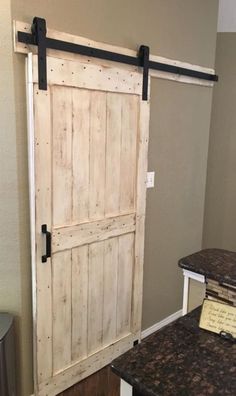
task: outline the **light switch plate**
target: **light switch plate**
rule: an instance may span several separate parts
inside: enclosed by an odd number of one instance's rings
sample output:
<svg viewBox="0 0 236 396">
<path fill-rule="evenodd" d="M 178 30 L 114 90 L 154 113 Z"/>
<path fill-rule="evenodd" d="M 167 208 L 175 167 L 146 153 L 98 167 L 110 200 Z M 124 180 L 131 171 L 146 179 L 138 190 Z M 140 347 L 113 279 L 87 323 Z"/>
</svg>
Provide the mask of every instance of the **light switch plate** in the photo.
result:
<svg viewBox="0 0 236 396">
<path fill-rule="evenodd" d="M 147 172 L 147 177 L 146 184 L 147 188 L 153 188 L 154 186 L 155 172 L 153 171 L 149 172 Z"/>
</svg>

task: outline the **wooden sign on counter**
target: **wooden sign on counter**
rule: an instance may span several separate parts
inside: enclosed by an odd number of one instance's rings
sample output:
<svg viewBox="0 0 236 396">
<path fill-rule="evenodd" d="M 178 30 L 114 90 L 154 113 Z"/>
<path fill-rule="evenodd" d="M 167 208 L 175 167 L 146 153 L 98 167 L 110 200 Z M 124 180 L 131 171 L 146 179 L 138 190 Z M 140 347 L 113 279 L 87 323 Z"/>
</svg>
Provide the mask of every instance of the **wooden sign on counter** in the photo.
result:
<svg viewBox="0 0 236 396">
<path fill-rule="evenodd" d="M 206 330 L 219 334 L 222 332 L 230 333 L 236 339 L 236 307 L 225 304 L 211 300 L 205 299 L 203 303 L 201 315 L 200 320 L 199 327 Z"/>
</svg>

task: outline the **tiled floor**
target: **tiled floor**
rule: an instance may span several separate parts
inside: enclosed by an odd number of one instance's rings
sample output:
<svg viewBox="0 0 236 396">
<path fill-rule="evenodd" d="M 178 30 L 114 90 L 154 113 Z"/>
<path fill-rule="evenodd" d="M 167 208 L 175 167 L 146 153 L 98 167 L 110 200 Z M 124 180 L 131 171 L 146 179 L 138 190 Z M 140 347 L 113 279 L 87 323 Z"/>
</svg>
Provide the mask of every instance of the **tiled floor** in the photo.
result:
<svg viewBox="0 0 236 396">
<path fill-rule="evenodd" d="M 105 367 L 105 368 L 101 370 L 82 381 L 76 385 L 61 393 L 57 396 L 119 396 L 120 390 L 120 379 L 111 371 L 109 367 Z"/>
</svg>

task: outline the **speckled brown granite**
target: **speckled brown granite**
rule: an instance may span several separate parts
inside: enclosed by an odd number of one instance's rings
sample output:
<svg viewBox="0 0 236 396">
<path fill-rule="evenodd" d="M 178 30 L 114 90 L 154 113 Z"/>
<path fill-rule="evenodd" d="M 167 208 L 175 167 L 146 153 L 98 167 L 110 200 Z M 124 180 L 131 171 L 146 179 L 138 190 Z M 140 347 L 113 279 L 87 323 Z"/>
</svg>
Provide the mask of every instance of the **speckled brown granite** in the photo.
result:
<svg viewBox="0 0 236 396">
<path fill-rule="evenodd" d="M 220 249 L 206 249 L 183 258 L 179 262 L 179 266 L 182 268 L 204 275 L 208 278 L 218 281 L 220 283 L 224 283 L 236 286 L 236 252 L 233 252 Z"/>
<path fill-rule="evenodd" d="M 209 395 L 216 396 L 225 395 L 236 396 L 236 345 L 212 333 L 199 329 L 198 325 L 200 313 L 200 307 L 157 332 L 148 337 L 129 351 L 113 361 L 111 366 L 114 372 L 130 384 L 143 396 L 205 396 Z"/>
</svg>

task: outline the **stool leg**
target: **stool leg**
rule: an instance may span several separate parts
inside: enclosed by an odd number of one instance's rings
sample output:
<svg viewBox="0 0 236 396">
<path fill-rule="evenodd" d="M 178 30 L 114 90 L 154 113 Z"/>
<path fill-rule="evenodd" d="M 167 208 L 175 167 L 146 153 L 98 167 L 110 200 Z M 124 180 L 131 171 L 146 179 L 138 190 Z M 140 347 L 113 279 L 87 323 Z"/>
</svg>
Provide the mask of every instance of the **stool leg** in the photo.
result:
<svg viewBox="0 0 236 396">
<path fill-rule="evenodd" d="M 189 277 L 185 275 L 184 276 L 184 281 L 183 298 L 183 302 L 182 315 L 183 315 L 187 314 L 188 310 L 188 304 L 189 288 Z"/>
<path fill-rule="evenodd" d="M 133 391 L 132 386 L 128 384 L 128 383 L 121 379 L 120 388 L 120 396 L 131 396 L 133 395 Z"/>
</svg>

